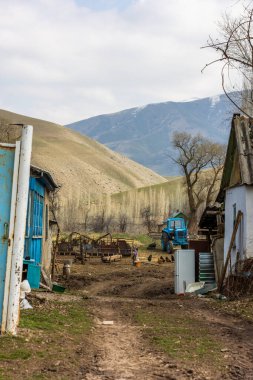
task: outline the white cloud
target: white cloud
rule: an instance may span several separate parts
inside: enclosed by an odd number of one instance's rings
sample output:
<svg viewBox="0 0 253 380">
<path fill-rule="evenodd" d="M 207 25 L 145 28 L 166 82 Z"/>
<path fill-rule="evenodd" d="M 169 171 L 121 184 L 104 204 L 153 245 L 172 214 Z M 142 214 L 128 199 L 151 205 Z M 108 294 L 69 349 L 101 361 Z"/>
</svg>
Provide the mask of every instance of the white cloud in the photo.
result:
<svg viewBox="0 0 253 380">
<path fill-rule="evenodd" d="M 111 112 L 148 103 L 197 97 L 211 96 L 221 92 L 220 80 L 218 67 L 212 67 L 201 75 L 201 68 L 215 56 L 210 52 L 199 48 L 205 44 L 209 34 L 216 34 L 216 23 L 223 11 L 231 9 L 235 0 L 132 0 L 127 8 L 127 0 L 122 0 L 122 7 L 115 7 L 116 1 L 111 1 L 111 8 L 93 9 L 87 6 L 87 0 L 21 0 L 0 0 L 0 108 L 61 123 L 67 123 L 98 114 Z"/>
</svg>

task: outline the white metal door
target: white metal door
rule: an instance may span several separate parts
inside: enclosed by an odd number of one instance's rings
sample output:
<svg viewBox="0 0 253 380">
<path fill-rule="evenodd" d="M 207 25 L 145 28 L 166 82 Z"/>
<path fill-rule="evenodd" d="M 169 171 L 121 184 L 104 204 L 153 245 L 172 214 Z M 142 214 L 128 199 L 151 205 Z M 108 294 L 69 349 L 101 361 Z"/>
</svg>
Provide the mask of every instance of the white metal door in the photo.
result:
<svg viewBox="0 0 253 380">
<path fill-rule="evenodd" d="M 177 250 L 175 256 L 175 293 L 178 294 L 183 294 L 188 284 L 191 283 L 195 282 L 195 250 Z"/>
</svg>

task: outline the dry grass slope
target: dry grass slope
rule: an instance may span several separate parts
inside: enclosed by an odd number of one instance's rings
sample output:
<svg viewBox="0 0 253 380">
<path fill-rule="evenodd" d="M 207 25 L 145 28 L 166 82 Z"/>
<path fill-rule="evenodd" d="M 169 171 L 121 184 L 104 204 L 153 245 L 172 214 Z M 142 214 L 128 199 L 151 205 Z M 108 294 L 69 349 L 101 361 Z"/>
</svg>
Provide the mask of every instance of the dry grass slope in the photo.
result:
<svg viewBox="0 0 253 380">
<path fill-rule="evenodd" d="M 20 115 L 10 112 L 4 110 L 0 110 L 0 120 L 2 124 L 13 123 L 22 123 L 34 125 L 34 133 L 32 163 L 51 172 L 58 183 L 62 185 L 61 196 L 63 202 L 70 201 L 77 201 L 94 198 L 97 194 L 111 194 L 129 190 L 135 188 L 166 182 L 166 179 L 137 163 L 114 152 L 93 140 L 70 130 L 60 125 L 45 121 Z"/>
</svg>

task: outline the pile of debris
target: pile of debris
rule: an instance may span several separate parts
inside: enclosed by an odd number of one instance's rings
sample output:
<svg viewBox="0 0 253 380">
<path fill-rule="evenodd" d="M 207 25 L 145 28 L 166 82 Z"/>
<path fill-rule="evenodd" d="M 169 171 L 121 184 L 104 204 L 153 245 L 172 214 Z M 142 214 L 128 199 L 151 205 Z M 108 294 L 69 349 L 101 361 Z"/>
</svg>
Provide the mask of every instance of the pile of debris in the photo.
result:
<svg viewBox="0 0 253 380">
<path fill-rule="evenodd" d="M 230 273 L 226 280 L 224 288 L 224 293 L 231 298 L 238 298 L 242 296 L 253 295 L 253 258 L 249 258 L 242 260 L 238 260 L 231 269 Z"/>
</svg>

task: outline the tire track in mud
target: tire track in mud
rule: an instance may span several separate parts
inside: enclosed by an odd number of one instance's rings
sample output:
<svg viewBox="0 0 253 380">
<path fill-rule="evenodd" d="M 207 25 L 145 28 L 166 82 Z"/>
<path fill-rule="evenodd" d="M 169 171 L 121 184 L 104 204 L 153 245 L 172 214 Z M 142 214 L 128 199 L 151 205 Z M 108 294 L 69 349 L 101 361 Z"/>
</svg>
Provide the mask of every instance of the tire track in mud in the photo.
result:
<svg viewBox="0 0 253 380">
<path fill-rule="evenodd" d="M 124 268 L 119 265 L 118 269 L 101 275 L 98 270 L 84 290 L 79 288 L 79 294 L 87 295 L 87 305 L 94 318 L 95 326 L 91 339 L 92 344 L 88 347 L 91 358 L 84 370 L 80 379 L 91 380 L 129 380 L 133 379 L 146 380 L 166 379 L 171 380 L 222 380 L 248 380 L 253 379 L 253 367 L 252 363 L 253 353 L 253 327 L 241 319 L 237 317 L 215 309 L 215 301 L 208 299 L 197 299 L 179 298 L 169 292 L 164 294 L 163 290 L 173 283 L 171 267 L 148 269 L 141 272 L 130 271 L 128 267 Z M 164 312 L 172 313 L 176 316 L 192 317 L 200 322 L 213 337 L 222 343 L 222 347 L 228 348 L 228 352 L 220 354 L 226 363 L 226 371 L 221 374 L 214 363 L 202 363 L 201 358 L 197 364 L 180 361 L 180 357 L 172 358 L 150 345 L 143 327 L 133 323 L 135 311 L 138 307 L 147 311 L 163 308 Z M 104 320 L 112 320 L 114 325 L 102 325 Z"/>
<path fill-rule="evenodd" d="M 152 287 L 147 278 L 141 278 L 140 284 L 132 281 L 132 286 L 125 291 L 123 296 L 115 295 L 115 287 L 125 284 L 126 280 L 123 276 L 113 276 L 113 275 L 101 282 L 95 282 L 86 288 L 89 299 L 89 308 L 94 317 L 95 327 L 92 338 L 94 354 L 94 360 L 88 372 L 83 379 L 88 380 L 157 380 L 161 379 L 174 380 L 203 380 L 212 379 L 206 375 L 191 368 L 184 368 L 182 364 L 162 353 L 155 350 L 143 336 L 143 328 L 135 323 L 132 318 L 129 318 L 129 312 L 133 315 L 135 308 L 147 308 L 150 304 L 154 304 L 163 302 L 167 303 L 173 300 L 160 300 L 153 298 L 143 297 L 146 286 Z M 113 325 L 104 325 L 102 321 L 113 321 Z M 133 293 L 134 287 L 136 291 L 136 297 L 132 297 Z"/>
<path fill-rule="evenodd" d="M 141 336 L 141 328 L 124 320 L 118 311 L 120 306 L 103 300 L 96 296 L 96 303 L 92 305 L 92 309 L 95 316 L 96 328 L 94 332 L 95 361 L 89 371 L 84 378 L 86 380 L 130 380 L 134 379 L 145 380 L 151 380 L 166 379 L 170 380 L 199 379 L 205 379 L 205 377 L 194 376 L 193 371 L 189 369 L 178 368 L 176 364 L 160 353 L 155 351 L 147 346 Z M 103 321 L 113 321 L 113 325 L 103 325 Z"/>
</svg>

